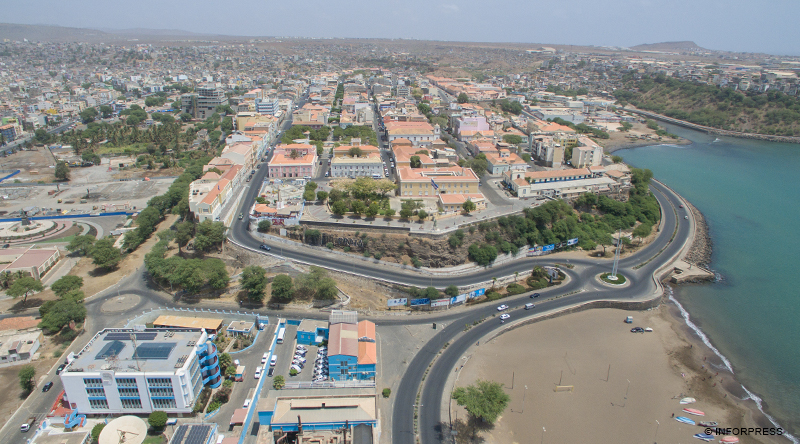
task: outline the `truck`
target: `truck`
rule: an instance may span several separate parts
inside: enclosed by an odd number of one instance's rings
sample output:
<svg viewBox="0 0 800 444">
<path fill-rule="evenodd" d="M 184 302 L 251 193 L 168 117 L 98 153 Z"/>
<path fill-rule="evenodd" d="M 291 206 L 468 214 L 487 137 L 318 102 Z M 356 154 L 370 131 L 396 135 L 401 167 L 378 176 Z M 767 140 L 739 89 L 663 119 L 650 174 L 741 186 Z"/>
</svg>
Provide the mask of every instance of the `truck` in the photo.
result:
<svg viewBox="0 0 800 444">
<path fill-rule="evenodd" d="M 30 430 L 32 428 L 36 421 L 36 417 L 35 416 L 31 416 L 27 421 L 20 426 L 21 433 L 22 432 L 26 432 Z"/>
</svg>

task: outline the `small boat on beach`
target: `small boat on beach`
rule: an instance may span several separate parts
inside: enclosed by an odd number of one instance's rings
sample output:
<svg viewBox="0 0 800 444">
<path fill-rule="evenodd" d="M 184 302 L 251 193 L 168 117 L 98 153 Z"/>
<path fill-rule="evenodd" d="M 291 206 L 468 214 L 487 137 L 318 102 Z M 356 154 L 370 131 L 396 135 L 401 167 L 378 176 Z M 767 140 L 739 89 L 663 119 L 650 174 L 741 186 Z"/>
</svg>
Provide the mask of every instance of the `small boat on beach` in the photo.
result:
<svg viewBox="0 0 800 444">
<path fill-rule="evenodd" d="M 694 437 L 707 442 L 712 441 L 715 439 L 714 435 L 711 435 L 703 433 L 697 433 L 699 434 L 695 434 Z"/>
<path fill-rule="evenodd" d="M 727 437 L 723 437 L 720 441 L 720 443 L 727 444 L 734 444 L 739 443 L 739 438 L 734 436 L 725 436 Z"/>
<path fill-rule="evenodd" d="M 691 419 L 686 417 L 679 416 L 674 418 L 676 421 L 691 425 L 695 425 L 696 424 L 694 420 Z"/>
<path fill-rule="evenodd" d="M 680 400 L 680 404 L 684 405 L 687 404 L 691 404 L 697 401 L 695 400 L 697 399 L 690 397 L 685 397 L 687 398 L 683 398 Z"/>
<path fill-rule="evenodd" d="M 685 408 L 684 407 L 683 412 L 693 415 L 698 416 L 705 416 L 705 413 L 699 410 L 691 408 Z"/>
<path fill-rule="evenodd" d="M 697 423 L 697 425 L 703 427 L 716 427 L 719 425 L 718 422 L 714 421 L 702 421 Z"/>
</svg>

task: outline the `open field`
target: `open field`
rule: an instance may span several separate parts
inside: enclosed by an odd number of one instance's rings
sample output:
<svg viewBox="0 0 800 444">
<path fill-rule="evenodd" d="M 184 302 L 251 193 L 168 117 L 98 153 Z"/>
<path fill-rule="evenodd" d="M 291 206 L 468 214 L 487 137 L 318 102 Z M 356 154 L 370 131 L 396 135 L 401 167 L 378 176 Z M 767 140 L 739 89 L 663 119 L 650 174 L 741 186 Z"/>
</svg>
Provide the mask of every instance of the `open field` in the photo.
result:
<svg viewBox="0 0 800 444">
<path fill-rule="evenodd" d="M 744 427 L 750 422 L 747 404 L 721 391 L 722 379 L 730 380 L 729 375 L 715 376 L 692 352 L 701 352 L 677 333 L 680 328 L 665 306 L 646 312 L 633 312 L 609 309 L 584 311 L 518 328 L 473 348 L 471 356 L 459 376 L 456 386 L 466 386 L 480 379 L 502 382 L 511 398 L 509 406 L 492 429 L 478 433 L 485 443 L 562 442 L 603 442 L 626 443 L 657 442 L 694 442 L 693 434 L 702 432 L 703 428 L 679 423 L 671 416 L 690 416 L 681 411 L 680 398 L 686 396 L 696 397 L 698 402 L 689 406 L 706 412 L 706 416 L 691 419 L 717 421 L 724 427 Z M 470 440 L 472 429 L 462 423 L 459 442 L 482 442 Z M 653 327 L 654 333 L 630 333 L 631 326 Z M 454 417 L 464 420 L 468 415 L 452 401 Z M 762 438 L 740 437 L 742 443 L 777 442 Z M 553 391 L 557 385 L 574 387 L 572 391 Z M 622 323 L 627 315 L 634 315 L 634 324 Z"/>
</svg>

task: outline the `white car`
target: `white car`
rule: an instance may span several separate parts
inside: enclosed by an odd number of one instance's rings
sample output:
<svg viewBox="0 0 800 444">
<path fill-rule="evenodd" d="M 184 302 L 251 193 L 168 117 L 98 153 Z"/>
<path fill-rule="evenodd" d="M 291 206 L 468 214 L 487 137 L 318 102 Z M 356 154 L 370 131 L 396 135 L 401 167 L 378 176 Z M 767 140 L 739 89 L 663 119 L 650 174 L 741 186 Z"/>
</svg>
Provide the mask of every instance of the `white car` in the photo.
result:
<svg viewBox="0 0 800 444">
<path fill-rule="evenodd" d="M 293 360 L 294 361 L 301 362 L 305 363 L 307 361 L 304 357 L 300 356 L 295 356 Z"/>
<path fill-rule="evenodd" d="M 245 399 L 243 406 L 243 408 L 248 408 L 251 402 L 251 399 Z"/>
<path fill-rule="evenodd" d="M 259 379 L 261 375 L 262 369 L 261 365 L 260 367 L 259 365 L 256 369 L 254 373 L 254 377 L 255 379 Z"/>
<path fill-rule="evenodd" d="M 503 311 L 508 309 L 509 307 L 506 305 L 504 304 L 497 307 L 497 311 Z"/>
<path fill-rule="evenodd" d="M 301 350 L 307 350 L 307 347 L 303 345 L 297 345 L 296 349 Z"/>
<path fill-rule="evenodd" d="M 501 320 L 506 320 L 510 318 L 511 316 L 508 314 L 502 314 L 500 317 Z"/>
<path fill-rule="evenodd" d="M 261 360 L 261 363 L 264 364 L 267 362 L 268 358 L 269 358 L 268 353 L 264 353 Z"/>
<path fill-rule="evenodd" d="M 289 368 L 292 369 L 293 369 L 299 373 L 302 372 L 302 367 L 301 367 L 297 365 L 293 365 Z"/>
<path fill-rule="evenodd" d="M 276 365 L 277 359 L 275 355 L 273 355 L 270 360 L 270 366 L 273 367 Z"/>
</svg>

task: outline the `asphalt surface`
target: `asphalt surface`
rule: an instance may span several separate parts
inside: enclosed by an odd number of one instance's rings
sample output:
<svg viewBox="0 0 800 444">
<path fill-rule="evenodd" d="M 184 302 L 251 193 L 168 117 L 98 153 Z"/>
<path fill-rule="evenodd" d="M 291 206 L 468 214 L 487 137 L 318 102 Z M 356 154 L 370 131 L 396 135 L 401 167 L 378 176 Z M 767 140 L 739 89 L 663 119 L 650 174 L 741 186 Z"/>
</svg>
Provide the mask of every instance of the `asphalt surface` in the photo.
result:
<svg viewBox="0 0 800 444">
<path fill-rule="evenodd" d="M 421 443 L 443 442 L 449 432 L 449 418 L 441 418 L 442 397 L 446 395 L 444 391 L 449 374 L 469 347 L 500 326 L 500 320 L 491 316 L 499 313 L 496 309 L 497 304 L 486 304 L 480 308 L 470 311 L 456 321 L 449 324 L 422 348 L 411 362 L 400 383 L 394 403 L 392 443 L 416 443 L 414 431 L 414 412 L 419 385 L 433 359 L 446 343 L 450 343 L 429 371 L 419 402 L 419 426 Z M 676 195 L 661 185 L 655 182 L 650 185 L 656 190 L 655 194 L 662 206 L 664 225 L 657 239 L 646 248 L 620 262 L 620 272 L 628 278 L 630 285 L 617 289 L 595 284 L 594 276 L 606 269 L 599 266 L 589 266 L 577 271 L 568 270 L 571 280 L 563 286 L 547 289 L 548 293 L 534 300 L 537 306 L 532 310 L 521 309 L 532 300 L 525 295 L 504 299 L 503 303 L 511 307 L 506 312 L 512 316 L 509 322 L 536 316 L 541 310 L 558 310 L 592 301 L 607 299 L 621 300 L 642 298 L 656 290 L 652 277 L 655 271 L 681 250 L 690 233 L 690 224 L 686 221 L 678 221 L 675 212 L 683 216 L 683 210 L 677 207 L 682 203 Z M 464 325 L 480 322 L 455 341 L 455 336 L 464 330 Z M 647 261 L 663 249 L 657 258 L 635 270 L 631 267 Z M 585 291 L 556 299 L 553 298 L 578 289 Z M 674 241 L 670 240 L 678 223 L 678 227 Z"/>
</svg>

